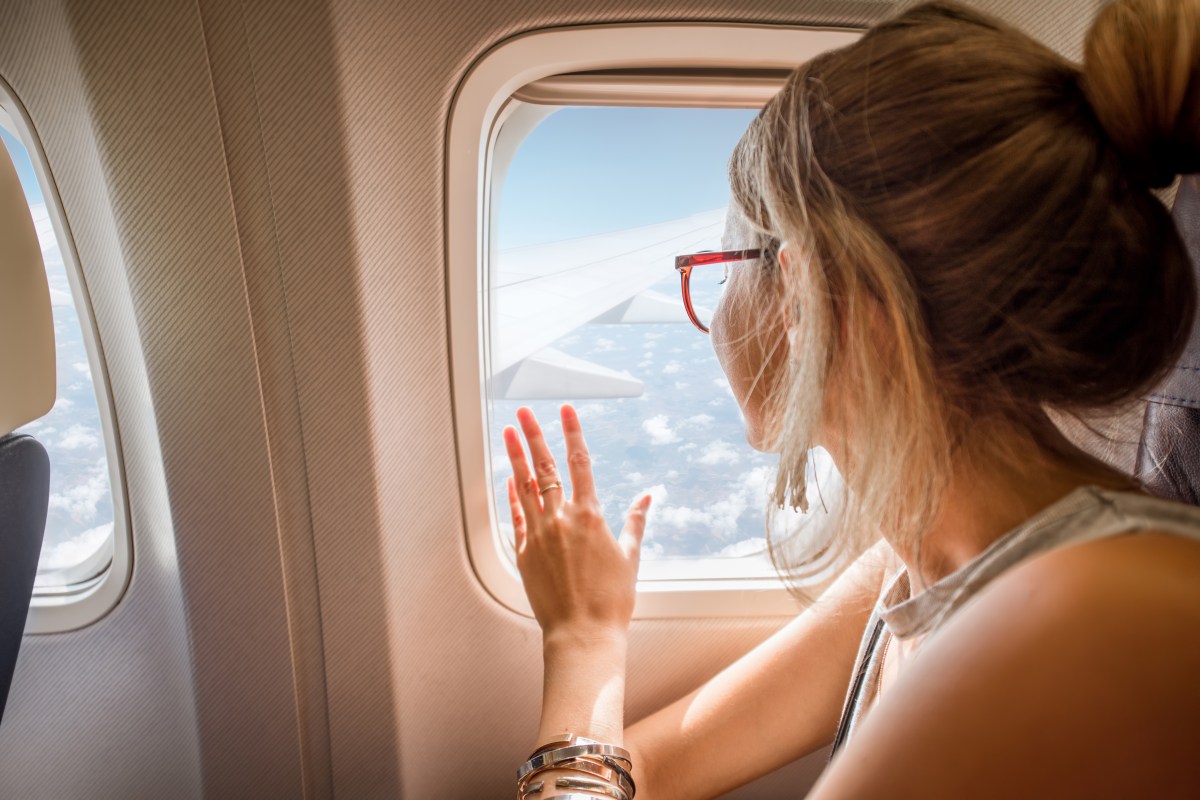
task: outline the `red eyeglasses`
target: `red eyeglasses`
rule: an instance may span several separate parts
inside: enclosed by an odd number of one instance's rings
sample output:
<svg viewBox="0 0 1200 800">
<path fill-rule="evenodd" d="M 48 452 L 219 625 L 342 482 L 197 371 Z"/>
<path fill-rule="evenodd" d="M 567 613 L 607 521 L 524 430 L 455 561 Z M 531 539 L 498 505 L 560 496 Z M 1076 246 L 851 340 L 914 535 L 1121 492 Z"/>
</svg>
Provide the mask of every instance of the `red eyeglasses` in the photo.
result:
<svg viewBox="0 0 1200 800">
<path fill-rule="evenodd" d="M 697 267 L 756 259 L 761 257 L 762 251 L 758 249 L 748 249 L 750 250 L 710 251 L 677 256 L 675 260 L 675 269 L 681 274 L 681 288 L 685 310 L 690 320 L 701 332 L 708 333 L 710 328 L 702 321 L 693 303 L 691 281 L 692 272 Z"/>
</svg>

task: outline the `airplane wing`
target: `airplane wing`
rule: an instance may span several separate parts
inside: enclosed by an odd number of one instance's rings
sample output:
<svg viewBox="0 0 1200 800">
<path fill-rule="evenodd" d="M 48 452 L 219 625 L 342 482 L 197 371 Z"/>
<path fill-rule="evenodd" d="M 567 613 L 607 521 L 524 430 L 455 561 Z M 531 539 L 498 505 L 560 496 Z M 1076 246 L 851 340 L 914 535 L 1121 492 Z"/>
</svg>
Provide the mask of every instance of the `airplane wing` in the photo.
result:
<svg viewBox="0 0 1200 800">
<path fill-rule="evenodd" d="M 648 289 L 672 275 L 675 255 L 719 247 L 725 219 L 725 208 L 670 221 L 576 239 L 499 251 L 488 294 L 492 397 L 510 399 L 562 399 L 590 397 L 633 397 L 642 394 L 642 383 L 634 377 L 560 352 L 550 346 L 565 335 L 587 323 L 615 324 L 688 322 L 679 297 Z"/>
</svg>

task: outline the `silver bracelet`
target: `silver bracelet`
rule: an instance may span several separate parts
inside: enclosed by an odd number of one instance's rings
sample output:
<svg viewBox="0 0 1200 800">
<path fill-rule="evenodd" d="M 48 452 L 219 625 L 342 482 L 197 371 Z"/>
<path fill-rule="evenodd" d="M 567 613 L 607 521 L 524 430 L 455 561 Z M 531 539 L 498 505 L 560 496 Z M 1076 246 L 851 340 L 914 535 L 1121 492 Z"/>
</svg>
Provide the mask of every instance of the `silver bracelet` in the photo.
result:
<svg viewBox="0 0 1200 800">
<path fill-rule="evenodd" d="M 599 794 L 619 800 L 631 800 L 630 796 L 622 789 L 603 781 L 586 778 L 575 778 L 561 777 L 556 779 L 555 784 L 556 788 L 579 789 Z"/>
<path fill-rule="evenodd" d="M 555 770 L 580 772 L 595 776 L 611 784 L 615 784 L 631 798 L 635 795 L 636 789 L 631 776 L 616 760 L 603 756 L 603 763 L 596 763 L 586 756 L 577 758 L 548 764 L 530 771 L 524 778 L 518 781 L 517 790 L 519 795 L 523 796 L 527 793 L 535 793 L 541 790 L 533 788 L 535 778 L 545 772 Z"/>
<path fill-rule="evenodd" d="M 618 784 L 627 791 L 631 798 L 636 794 L 636 785 L 630 771 L 631 767 L 627 768 L 614 759 L 607 757 L 602 757 L 603 763 L 615 771 L 618 776 Z"/>
<path fill-rule="evenodd" d="M 531 795 L 538 794 L 542 792 L 544 785 L 544 781 L 536 781 L 522 787 L 518 786 L 518 794 L 519 800 L 524 800 Z"/>
<path fill-rule="evenodd" d="M 546 765 L 583 756 L 608 757 L 616 760 L 625 762 L 627 769 L 632 767 L 631 757 L 628 751 L 623 748 L 613 745 L 588 743 L 570 746 L 553 750 L 536 755 L 522 765 L 518 771 L 518 780 L 522 779 L 529 773 Z"/>
</svg>

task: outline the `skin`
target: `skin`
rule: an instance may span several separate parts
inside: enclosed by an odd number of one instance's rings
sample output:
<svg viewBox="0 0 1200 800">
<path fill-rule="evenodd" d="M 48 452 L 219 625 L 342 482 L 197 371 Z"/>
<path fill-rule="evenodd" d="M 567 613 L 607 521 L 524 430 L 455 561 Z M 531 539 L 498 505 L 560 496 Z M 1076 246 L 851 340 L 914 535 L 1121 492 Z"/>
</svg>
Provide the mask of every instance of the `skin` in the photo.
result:
<svg viewBox="0 0 1200 800">
<path fill-rule="evenodd" d="M 1200 793 L 1197 675 L 1200 665 L 1200 543 L 1153 531 L 1063 548 L 1026 560 L 997 579 L 928 643 L 889 648 L 881 697 L 855 738 L 823 775 L 812 798 L 939 797 L 1185 797 Z M 976 435 L 1008 438 L 1031 450 L 1021 470 L 979 456 L 957 460 L 941 516 L 925 535 L 919 565 L 915 553 L 885 539 L 856 563 L 808 611 L 697 690 L 629 728 L 622 727 L 626 638 L 633 607 L 638 555 L 650 498 L 636 500 L 616 538 L 601 516 L 582 430 L 573 408 L 562 407 L 571 493 L 543 489 L 559 480 L 559 469 L 530 410 L 517 413 L 529 455 L 514 427 L 503 433 L 514 473 L 509 490 L 519 570 L 543 633 L 545 688 L 538 745 L 572 733 L 626 746 L 633 756 L 640 800 L 713 797 L 827 744 L 833 736 L 862 629 L 885 576 L 901 566 L 931 582 L 960 568 L 1004 533 L 1075 488 L 1089 484 L 1129 490 L 1129 479 L 1084 456 L 1066 460 L 1017 431 L 990 428 Z M 746 419 L 748 441 L 765 447 L 772 425 L 763 387 L 783 364 L 779 351 L 740 347 L 753 324 L 767 326 L 763 340 L 779 339 L 788 322 L 782 313 L 752 316 L 733 303 L 719 305 L 712 324 L 713 344 Z M 756 281 L 739 289 L 771 290 L 759 277 L 736 269 L 730 281 Z M 966 441 L 963 453 L 987 452 Z"/>
<path fill-rule="evenodd" d="M 771 451 L 773 438 L 772 420 L 768 410 L 770 389 L 785 368 L 789 352 L 786 335 L 787 317 L 781 308 L 760 302 L 765 298 L 782 296 L 781 273 L 743 265 L 732 269 L 727 280 L 728 286 L 714 313 L 710 328 L 710 337 L 718 360 L 742 411 L 747 442 L 758 451 Z M 785 245 L 780 260 L 785 271 L 789 260 Z"/>
</svg>

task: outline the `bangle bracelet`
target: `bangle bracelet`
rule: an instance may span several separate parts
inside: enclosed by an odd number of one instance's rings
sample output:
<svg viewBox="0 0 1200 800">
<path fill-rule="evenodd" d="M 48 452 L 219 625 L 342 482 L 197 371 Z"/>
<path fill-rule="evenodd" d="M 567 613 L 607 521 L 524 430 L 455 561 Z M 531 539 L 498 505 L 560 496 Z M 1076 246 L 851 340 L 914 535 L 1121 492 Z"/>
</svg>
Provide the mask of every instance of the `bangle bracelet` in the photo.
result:
<svg viewBox="0 0 1200 800">
<path fill-rule="evenodd" d="M 531 754 L 527 760 L 529 760 L 539 755 L 552 750 L 575 745 L 584 744 L 602 744 L 601 742 L 574 734 L 570 732 L 563 734 L 563 739 L 550 742 L 539 747 Z"/>
<path fill-rule="evenodd" d="M 553 741 L 539 747 L 529 756 L 528 760 L 548 751 L 564 747 L 570 746 L 576 743 L 574 735 L 567 733 L 565 739 Z"/>
<path fill-rule="evenodd" d="M 607 766 L 614 770 L 618 775 L 618 782 L 629 794 L 632 798 L 636 793 L 636 785 L 629 769 L 621 765 L 617 760 L 607 757 L 602 757 L 602 762 Z"/>
<path fill-rule="evenodd" d="M 542 792 L 544 785 L 544 781 L 536 781 L 518 789 L 518 794 L 519 800 L 526 800 L 527 797 L 534 794 L 538 794 Z"/>
<path fill-rule="evenodd" d="M 629 752 L 623 748 L 613 745 L 597 744 L 580 744 L 549 751 L 536 755 L 524 763 L 518 770 L 518 780 L 523 779 L 529 773 L 546 765 L 582 756 L 608 757 L 625 763 L 629 769 L 633 766 Z"/>
<path fill-rule="evenodd" d="M 631 800 L 630 796 L 622 789 L 612 786 L 606 782 L 584 778 L 564 778 L 556 778 L 555 784 L 556 788 L 579 789 L 596 793 L 619 800 Z"/>
<path fill-rule="evenodd" d="M 545 765 L 530 772 L 517 784 L 518 794 L 535 793 L 533 780 L 538 776 L 550 770 L 559 770 L 580 772 L 595 776 L 617 786 L 631 797 L 637 792 L 631 777 L 617 762 L 610 760 L 608 764 L 598 764 L 585 758 L 579 758 Z"/>
</svg>

